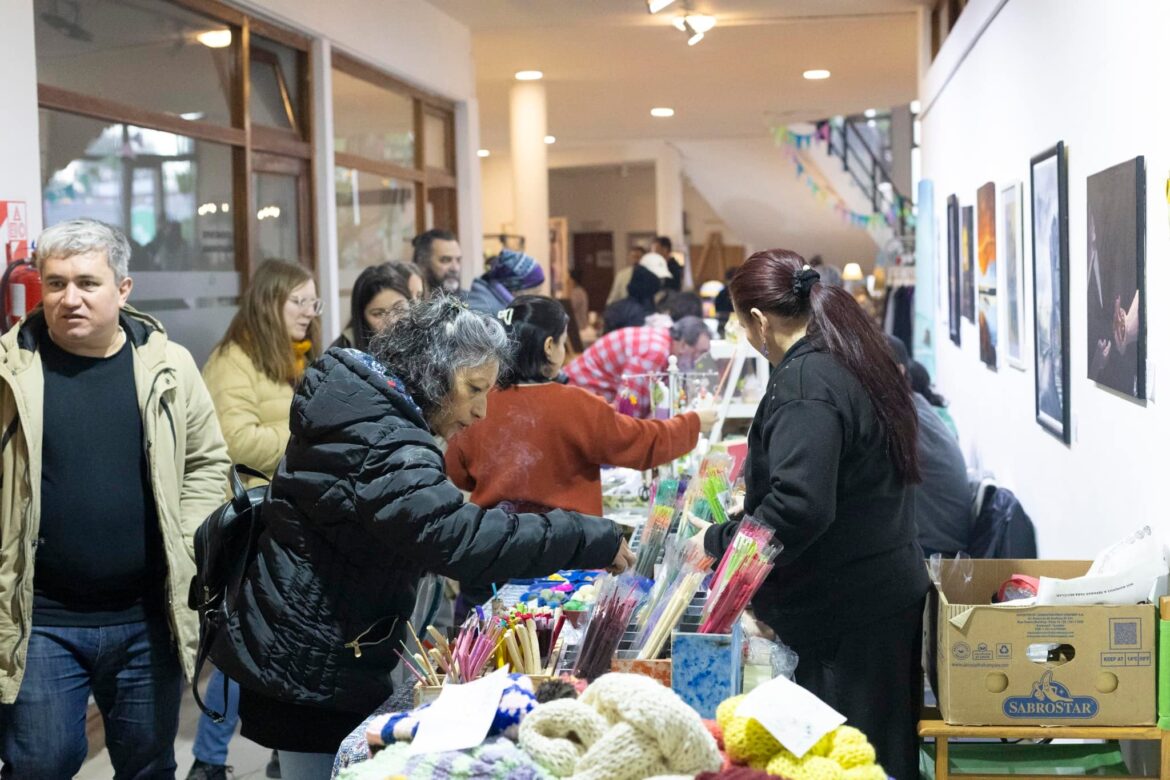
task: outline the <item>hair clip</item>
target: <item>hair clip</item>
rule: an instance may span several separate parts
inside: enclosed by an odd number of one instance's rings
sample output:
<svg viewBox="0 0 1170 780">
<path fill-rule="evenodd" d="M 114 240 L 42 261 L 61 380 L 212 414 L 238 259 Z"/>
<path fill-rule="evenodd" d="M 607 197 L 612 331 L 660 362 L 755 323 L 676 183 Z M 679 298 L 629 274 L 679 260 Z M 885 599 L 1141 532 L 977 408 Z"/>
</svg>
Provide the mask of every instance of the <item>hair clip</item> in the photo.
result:
<svg viewBox="0 0 1170 780">
<path fill-rule="evenodd" d="M 513 308 L 511 307 L 501 310 L 497 313 L 497 318 L 503 322 L 506 326 L 510 327 L 512 324 L 514 312 Z"/>
<path fill-rule="evenodd" d="M 793 292 L 799 298 L 806 298 L 810 295 L 812 288 L 820 279 L 820 273 L 807 264 L 794 275 L 793 284 Z"/>
</svg>

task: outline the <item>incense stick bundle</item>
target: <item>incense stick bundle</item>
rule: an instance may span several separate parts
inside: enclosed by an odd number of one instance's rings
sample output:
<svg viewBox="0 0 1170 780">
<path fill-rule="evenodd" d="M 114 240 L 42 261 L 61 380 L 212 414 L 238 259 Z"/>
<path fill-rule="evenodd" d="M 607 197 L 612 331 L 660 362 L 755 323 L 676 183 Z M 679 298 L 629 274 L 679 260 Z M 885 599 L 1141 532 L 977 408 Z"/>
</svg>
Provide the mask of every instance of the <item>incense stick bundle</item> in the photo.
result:
<svg viewBox="0 0 1170 780">
<path fill-rule="evenodd" d="M 701 633 L 728 633 L 772 569 L 775 558 L 783 547 L 775 541 L 772 529 L 748 517 L 740 525 L 713 578 L 699 631 Z"/>
<path fill-rule="evenodd" d="M 673 520 L 679 485 L 678 479 L 663 479 L 658 483 L 647 521 L 643 528 L 635 571 L 640 577 L 653 578 L 655 566 L 663 550 Z"/>
<path fill-rule="evenodd" d="M 593 680 L 609 671 L 614 654 L 636 608 L 648 591 L 649 581 L 635 575 L 625 574 L 616 578 L 608 577 L 602 585 L 598 601 L 591 615 L 575 666 L 574 674 L 585 679 Z"/>
<path fill-rule="evenodd" d="M 668 542 L 666 556 L 661 574 L 639 614 L 638 623 L 639 633 L 632 647 L 638 651 L 638 659 L 651 660 L 658 656 L 672 629 L 677 625 L 711 567 L 713 560 L 695 546 L 684 542 L 676 536 Z"/>
</svg>

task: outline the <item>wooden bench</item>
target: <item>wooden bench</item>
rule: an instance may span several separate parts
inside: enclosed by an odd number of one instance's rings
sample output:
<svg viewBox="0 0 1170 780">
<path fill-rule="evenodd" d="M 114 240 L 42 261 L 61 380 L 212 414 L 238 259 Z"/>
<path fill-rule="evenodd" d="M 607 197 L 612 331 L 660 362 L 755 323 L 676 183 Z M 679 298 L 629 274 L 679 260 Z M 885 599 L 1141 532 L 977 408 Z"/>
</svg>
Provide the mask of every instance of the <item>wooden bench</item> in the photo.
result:
<svg viewBox="0 0 1170 780">
<path fill-rule="evenodd" d="M 1158 777 L 1162 780 L 1170 780 L 1170 731 L 1164 731 L 1154 726 L 1117 727 L 1069 726 L 959 726 L 948 724 L 941 720 L 921 720 L 918 727 L 919 737 L 934 739 L 936 745 L 935 760 L 935 780 L 950 780 L 955 777 L 965 780 L 1050 780 L 1058 775 L 991 774 L 951 773 L 949 762 L 949 740 L 960 738 L 978 738 L 990 740 L 1051 739 L 1122 740 L 1156 741 L 1161 744 L 1160 771 Z M 1143 777 L 1154 780 L 1151 776 L 1112 776 L 1102 775 L 1095 778 Z"/>
</svg>

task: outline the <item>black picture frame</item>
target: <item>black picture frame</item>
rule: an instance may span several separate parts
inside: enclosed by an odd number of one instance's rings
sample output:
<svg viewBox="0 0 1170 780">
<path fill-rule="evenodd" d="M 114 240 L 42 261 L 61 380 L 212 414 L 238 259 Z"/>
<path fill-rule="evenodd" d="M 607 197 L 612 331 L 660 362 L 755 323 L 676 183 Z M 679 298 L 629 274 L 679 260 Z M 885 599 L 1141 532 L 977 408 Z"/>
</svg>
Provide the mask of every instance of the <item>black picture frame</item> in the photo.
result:
<svg viewBox="0 0 1170 780">
<path fill-rule="evenodd" d="M 948 270 L 948 296 L 949 332 L 951 341 L 957 346 L 961 346 L 961 317 L 962 281 L 960 263 L 960 208 L 957 196 L 952 194 L 947 198 L 947 248 Z"/>
<path fill-rule="evenodd" d="M 1034 349 L 1036 374 L 1035 381 L 1036 418 L 1039 425 L 1068 445 L 1071 441 L 1071 375 L 1070 366 L 1068 180 L 1066 148 L 1062 141 L 1033 157 L 1030 166 L 1032 244 Z"/>
<path fill-rule="evenodd" d="M 1103 387 L 1139 401 L 1147 400 L 1147 314 L 1145 274 L 1146 268 L 1146 168 L 1144 156 L 1139 156 L 1088 176 L 1086 183 L 1087 250 L 1086 321 L 1088 378 Z M 1116 317 L 1123 317 L 1124 327 L 1119 327 Z"/>
<path fill-rule="evenodd" d="M 976 227 L 973 206 L 964 206 L 961 210 L 961 239 L 960 256 L 963 277 L 962 286 L 962 317 L 972 323 L 976 323 L 976 271 L 977 259 L 975 253 L 975 237 Z"/>
</svg>

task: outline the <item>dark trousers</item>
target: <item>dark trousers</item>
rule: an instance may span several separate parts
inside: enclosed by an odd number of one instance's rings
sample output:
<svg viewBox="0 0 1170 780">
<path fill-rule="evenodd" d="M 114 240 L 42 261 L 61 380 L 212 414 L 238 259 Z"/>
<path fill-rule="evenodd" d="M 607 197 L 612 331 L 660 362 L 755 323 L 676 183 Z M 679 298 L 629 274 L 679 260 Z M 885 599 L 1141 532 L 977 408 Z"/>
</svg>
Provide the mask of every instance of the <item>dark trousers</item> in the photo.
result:
<svg viewBox="0 0 1170 780">
<path fill-rule="evenodd" d="M 107 745 L 117 780 L 173 780 L 176 768 L 174 746 L 178 725 L 182 678 L 179 660 L 168 627 L 143 622 L 100 627 L 61 627 L 33 626 L 27 653 L 27 671 L 13 705 L 0 705 L 0 778 L 24 780 L 58 780 L 75 776 L 88 753 L 85 726 L 88 697 L 92 693 L 103 717 Z"/>
<path fill-rule="evenodd" d="M 801 643 L 797 637 L 781 637 L 800 656 L 795 681 L 847 717 L 847 723 L 861 730 L 875 747 L 879 763 L 894 780 L 919 780 L 919 744 L 917 727 L 923 696 L 923 674 L 921 662 L 923 602 L 919 601 L 910 609 L 829 638 Z"/>
</svg>

